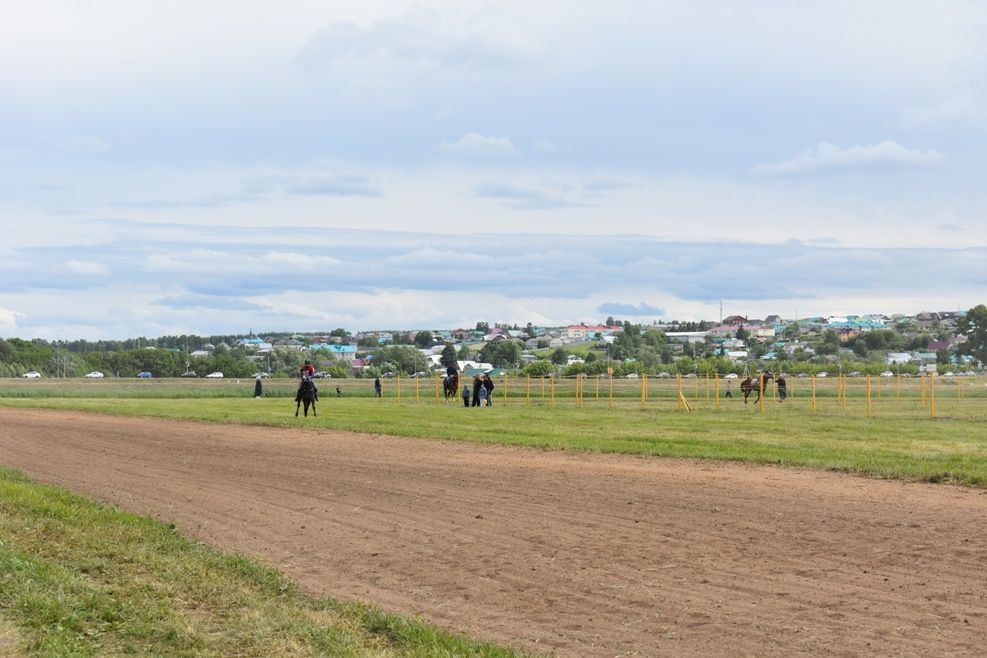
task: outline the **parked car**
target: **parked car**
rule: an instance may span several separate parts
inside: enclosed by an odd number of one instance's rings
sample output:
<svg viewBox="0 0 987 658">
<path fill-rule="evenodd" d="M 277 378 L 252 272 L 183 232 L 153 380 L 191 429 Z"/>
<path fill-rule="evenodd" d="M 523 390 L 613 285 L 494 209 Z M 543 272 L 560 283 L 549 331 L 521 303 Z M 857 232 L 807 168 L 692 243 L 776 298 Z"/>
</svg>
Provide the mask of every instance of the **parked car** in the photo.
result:
<svg viewBox="0 0 987 658">
<path fill-rule="evenodd" d="M 31 379 L 35 378 L 40 378 L 42 377 L 41 373 L 40 373 L 36 371 L 30 371 L 26 373 L 25 373 L 20 377 L 25 378 Z"/>
<path fill-rule="evenodd" d="M 895 374 L 891 371 L 887 370 L 880 373 L 881 378 L 882 377 L 893 377 L 894 375 Z"/>
<path fill-rule="evenodd" d="M 739 376 L 735 373 L 729 373 L 725 375 L 725 379 L 737 379 L 738 377 Z"/>
<path fill-rule="evenodd" d="M 824 371 L 822 372 L 817 373 L 816 377 L 819 378 L 824 378 L 828 376 L 828 373 Z"/>
<path fill-rule="evenodd" d="M 143 371 L 139 373 L 138 372 L 137 377 L 142 379 L 146 378 L 150 378 L 153 376 L 151 372 L 147 371 Z"/>
<path fill-rule="evenodd" d="M 222 372 L 213 372 L 206 375 L 205 377 L 208 378 L 223 378 L 224 376 Z"/>
<path fill-rule="evenodd" d="M 179 376 L 181 377 L 188 378 L 192 378 L 197 377 L 197 375 L 195 371 L 186 371 Z"/>
<path fill-rule="evenodd" d="M 104 374 L 101 372 L 97 371 L 93 371 L 93 372 L 88 373 L 84 376 L 87 378 L 103 378 Z"/>
<path fill-rule="evenodd" d="M 312 378 L 316 378 L 320 379 L 325 378 L 331 378 L 331 374 L 327 372 L 323 371 L 313 373 Z"/>
<path fill-rule="evenodd" d="M 269 373 L 265 372 L 258 372 L 251 375 L 251 378 L 255 379 L 259 378 L 264 379 L 270 378 L 271 376 Z"/>
</svg>

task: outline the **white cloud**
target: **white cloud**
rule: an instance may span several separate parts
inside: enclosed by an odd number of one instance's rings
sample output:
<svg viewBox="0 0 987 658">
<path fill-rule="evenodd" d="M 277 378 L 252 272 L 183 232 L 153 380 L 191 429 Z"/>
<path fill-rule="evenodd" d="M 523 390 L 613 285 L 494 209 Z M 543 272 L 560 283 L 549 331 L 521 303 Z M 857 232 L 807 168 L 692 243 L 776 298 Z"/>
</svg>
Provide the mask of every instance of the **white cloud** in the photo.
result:
<svg viewBox="0 0 987 658">
<path fill-rule="evenodd" d="M 4 331 L 6 335 L 13 335 L 14 330 L 17 328 L 17 318 L 23 317 L 23 314 L 7 308 L 0 307 L 0 331 Z"/>
<path fill-rule="evenodd" d="M 377 69 L 383 72 L 409 67 L 424 73 L 442 67 L 475 70 L 498 70 L 515 66 L 529 57 L 531 40 L 525 37 L 519 21 L 512 15 L 486 6 L 482 11 L 466 14 L 454 9 L 433 9 L 413 5 L 400 15 L 379 18 L 365 28 L 350 20 L 337 21 L 316 32 L 303 47 L 295 59 L 295 64 L 312 73 L 329 74 L 343 70 L 358 70 Z"/>
<path fill-rule="evenodd" d="M 942 166 L 945 162 L 944 156 L 932 149 L 909 149 L 892 140 L 885 140 L 875 145 L 861 145 L 845 148 L 823 141 L 815 149 L 809 149 L 787 161 L 757 165 L 753 170 L 755 174 L 767 176 L 798 176 L 850 170 L 916 168 L 928 168 Z"/>
<path fill-rule="evenodd" d="M 109 273 L 109 269 L 102 263 L 72 259 L 66 262 L 66 266 L 69 271 L 74 274 L 93 276 L 103 276 Z"/>
<path fill-rule="evenodd" d="M 518 155 L 522 152 L 517 148 L 509 138 L 483 135 L 475 132 L 469 132 L 453 143 L 444 142 L 438 147 L 439 151 L 452 155 L 474 157 L 502 157 Z"/>
<path fill-rule="evenodd" d="M 889 123 L 889 127 L 899 130 L 918 130 L 944 124 L 963 123 L 983 124 L 987 118 L 987 113 L 982 106 L 971 99 L 966 97 L 955 97 L 946 100 L 934 107 L 926 107 L 910 106 L 905 108 L 897 121 Z"/>
<path fill-rule="evenodd" d="M 540 152 L 558 152 L 560 149 L 559 145 L 549 140 L 539 140 L 534 143 L 533 147 L 535 151 Z"/>
</svg>

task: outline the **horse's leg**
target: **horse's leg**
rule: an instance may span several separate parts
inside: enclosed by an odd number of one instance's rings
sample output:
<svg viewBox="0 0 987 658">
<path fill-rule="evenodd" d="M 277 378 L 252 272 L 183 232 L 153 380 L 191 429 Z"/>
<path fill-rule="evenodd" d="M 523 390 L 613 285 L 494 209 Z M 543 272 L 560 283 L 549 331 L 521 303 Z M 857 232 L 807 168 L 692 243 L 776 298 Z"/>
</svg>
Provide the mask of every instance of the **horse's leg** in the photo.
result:
<svg viewBox="0 0 987 658">
<path fill-rule="evenodd" d="M 299 413 L 299 409 L 301 405 L 301 401 L 300 399 L 296 401 L 296 412 L 295 417 L 298 417 Z"/>
<path fill-rule="evenodd" d="M 312 402 L 312 409 L 313 417 L 317 417 L 316 408 L 316 402 L 314 399 Z"/>
</svg>

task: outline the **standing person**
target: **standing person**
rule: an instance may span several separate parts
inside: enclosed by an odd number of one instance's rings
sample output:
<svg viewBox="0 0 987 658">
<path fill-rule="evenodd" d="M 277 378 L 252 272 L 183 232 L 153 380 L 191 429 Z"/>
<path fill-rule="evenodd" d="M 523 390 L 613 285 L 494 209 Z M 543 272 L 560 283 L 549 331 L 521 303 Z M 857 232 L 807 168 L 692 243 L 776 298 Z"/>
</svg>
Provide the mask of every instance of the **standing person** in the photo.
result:
<svg viewBox="0 0 987 658">
<path fill-rule="evenodd" d="M 258 399 L 262 397 L 263 393 L 262 379 L 260 375 L 257 375 L 256 378 L 254 390 L 254 398 Z"/>
<path fill-rule="evenodd" d="M 465 409 L 470 407 L 471 390 L 468 383 L 464 383 L 462 391 L 462 397 Z"/>
<path fill-rule="evenodd" d="M 779 374 L 776 379 L 776 383 L 779 401 L 780 402 L 784 401 L 787 396 L 787 383 L 783 375 Z"/>
<path fill-rule="evenodd" d="M 374 382 L 375 398 L 382 398 L 382 386 L 380 378 L 376 377 Z"/>
<path fill-rule="evenodd" d="M 731 380 L 727 380 L 727 389 L 725 395 L 726 398 L 732 398 L 732 392 L 731 388 L 732 386 L 732 382 Z"/>
<path fill-rule="evenodd" d="M 480 407 L 480 390 L 482 387 L 482 381 L 479 374 L 475 375 L 473 380 L 472 401 L 472 407 Z"/>
<path fill-rule="evenodd" d="M 479 396 L 479 406 L 484 407 L 488 405 L 488 393 L 486 387 L 482 385 L 482 381 L 478 392 Z"/>
<path fill-rule="evenodd" d="M 483 379 L 483 386 L 486 391 L 486 398 L 488 406 L 492 406 L 493 399 L 493 395 L 494 383 L 488 374 L 484 374 Z"/>
<path fill-rule="evenodd" d="M 341 397 L 342 391 L 341 393 L 341 389 L 339 385 L 337 385 L 336 388 L 336 396 L 337 398 Z"/>
</svg>

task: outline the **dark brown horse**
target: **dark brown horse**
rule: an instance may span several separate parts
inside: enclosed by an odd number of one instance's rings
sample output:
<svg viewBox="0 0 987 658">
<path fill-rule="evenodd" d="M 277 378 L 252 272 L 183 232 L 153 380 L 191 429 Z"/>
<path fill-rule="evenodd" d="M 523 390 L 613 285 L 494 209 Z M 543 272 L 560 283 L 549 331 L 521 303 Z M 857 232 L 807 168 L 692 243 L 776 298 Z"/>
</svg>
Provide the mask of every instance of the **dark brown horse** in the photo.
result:
<svg viewBox="0 0 987 658">
<path fill-rule="evenodd" d="M 443 390 L 446 401 L 457 399 L 459 394 L 459 372 L 457 371 L 446 376 L 443 381 Z"/>
<path fill-rule="evenodd" d="M 757 392 L 757 398 L 754 402 L 759 402 L 763 393 L 767 390 L 768 383 L 773 377 L 772 373 L 768 372 L 756 377 L 749 377 L 743 380 L 740 385 L 740 389 L 744 396 L 744 402 L 747 403 L 749 396 L 753 393 Z"/>
<path fill-rule="evenodd" d="M 313 416 L 317 416 L 316 409 L 317 391 L 314 382 L 307 377 L 303 377 L 300 384 L 295 398 L 296 404 L 296 418 L 299 414 L 300 407 L 304 404 L 304 416 L 307 417 L 310 405 L 312 410 Z"/>
</svg>

